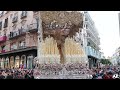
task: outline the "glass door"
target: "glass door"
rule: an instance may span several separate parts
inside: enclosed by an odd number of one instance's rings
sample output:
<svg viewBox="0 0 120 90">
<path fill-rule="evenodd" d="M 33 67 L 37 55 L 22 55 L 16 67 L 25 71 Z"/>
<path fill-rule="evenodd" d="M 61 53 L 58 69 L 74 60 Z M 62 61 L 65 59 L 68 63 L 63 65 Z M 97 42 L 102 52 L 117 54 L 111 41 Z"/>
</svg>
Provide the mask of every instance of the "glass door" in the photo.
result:
<svg viewBox="0 0 120 90">
<path fill-rule="evenodd" d="M 14 59 L 13 55 L 10 59 L 10 68 L 13 68 L 14 66 Z"/>
<path fill-rule="evenodd" d="M 26 61 L 26 56 L 24 55 L 21 56 L 21 60 L 20 64 L 24 65 L 24 68 L 28 67 L 27 66 Z"/>
<path fill-rule="evenodd" d="M 27 59 L 27 67 L 28 69 L 32 69 L 33 67 L 33 56 L 28 56 Z"/>
<path fill-rule="evenodd" d="M 20 64 L 20 60 L 19 56 L 16 56 L 15 61 L 15 68 L 19 68 Z"/>
</svg>

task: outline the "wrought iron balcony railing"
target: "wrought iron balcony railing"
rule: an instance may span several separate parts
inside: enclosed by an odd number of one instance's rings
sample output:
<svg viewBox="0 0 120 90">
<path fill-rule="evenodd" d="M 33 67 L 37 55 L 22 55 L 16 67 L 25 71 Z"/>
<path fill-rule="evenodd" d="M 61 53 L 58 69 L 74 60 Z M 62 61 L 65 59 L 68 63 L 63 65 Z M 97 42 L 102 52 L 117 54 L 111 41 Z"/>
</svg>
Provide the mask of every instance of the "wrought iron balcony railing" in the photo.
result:
<svg viewBox="0 0 120 90">
<path fill-rule="evenodd" d="M 3 50 L 2 49 L 1 53 L 5 53 L 7 51 Z"/>
<path fill-rule="evenodd" d="M 9 37 L 9 39 L 12 39 L 20 36 L 25 34 L 26 30 L 24 29 L 18 29 L 18 31 L 10 32 Z"/>
<path fill-rule="evenodd" d="M 18 49 L 22 49 L 26 48 L 26 46 L 19 46 Z"/>
<path fill-rule="evenodd" d="M 22 28 L 17 30 L 18 31 L 10 32 L 10 34 L 8 35 L 9 39 L 12 39 L 23 35 L 27 32 L 34 32 L 38 31 L 38 28 L 37 23 L 34 23 L 29 25 L 28 24 L 27 29 Z"/>
<path fill-rule="evenodd" d="M 3 42 L 7 40 L 7 36 L 1 36 L 0 38 L 0 42 Z"/>
<path fill-rule="evenodd" d="M 28 31 L 31 32 L 38 31 L 38 24 L 37 23 L 33 23 L 33 24 L 28 25 Z"/>
</svg>

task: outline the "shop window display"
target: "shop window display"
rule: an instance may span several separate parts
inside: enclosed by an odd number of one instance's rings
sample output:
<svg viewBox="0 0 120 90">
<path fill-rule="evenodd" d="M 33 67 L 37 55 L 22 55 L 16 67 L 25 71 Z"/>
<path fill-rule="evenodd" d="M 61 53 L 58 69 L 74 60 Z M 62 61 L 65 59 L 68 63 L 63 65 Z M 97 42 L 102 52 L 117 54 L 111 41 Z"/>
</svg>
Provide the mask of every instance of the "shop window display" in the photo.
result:
<svg viewBox="0 0 120 90">
<path fill-rule="evenodd" d="M 21 57 L 17 56 L 15 58 L 15 68 L 19 68 L 20 64 L 20 58 Z"/>
<path fill-rule="evenodd" d="M 14 57 L 12 55 L 10 58 L 10 68 L 14 68 Z"/>
<path fill-rule="evenodd" d="M 32 69 L 33 67 L 33 55 L 31 55 L 27 57 L 27 67 L 28 69 Z"/>
<path fill-rule="evenodd" d="M 26 57 L 27 56 L 23 55 L 21 57 L 20 65 L 23 65 L 23 68 L 26 68 L 26 64 L 27 66 L 26 61 Z"/>
</svg>

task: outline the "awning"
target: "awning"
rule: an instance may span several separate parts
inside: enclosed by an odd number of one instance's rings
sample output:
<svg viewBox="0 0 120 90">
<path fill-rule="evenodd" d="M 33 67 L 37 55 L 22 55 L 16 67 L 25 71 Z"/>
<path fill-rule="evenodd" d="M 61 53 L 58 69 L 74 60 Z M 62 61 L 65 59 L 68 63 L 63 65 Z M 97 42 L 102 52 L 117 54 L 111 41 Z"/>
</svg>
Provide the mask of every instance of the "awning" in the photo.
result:
<svg viewBox="0 0 120 90">
<path fill-rule="evenodd" d="M 3 53 L 0 53 L 0 56 L 8 54 L 11 54 L 20 52 L 32 50 L 37 50 L 37 47 L 35 46 L 31 47 L 30 47 L 19 49 L 16 50 Z"/>
</svg>

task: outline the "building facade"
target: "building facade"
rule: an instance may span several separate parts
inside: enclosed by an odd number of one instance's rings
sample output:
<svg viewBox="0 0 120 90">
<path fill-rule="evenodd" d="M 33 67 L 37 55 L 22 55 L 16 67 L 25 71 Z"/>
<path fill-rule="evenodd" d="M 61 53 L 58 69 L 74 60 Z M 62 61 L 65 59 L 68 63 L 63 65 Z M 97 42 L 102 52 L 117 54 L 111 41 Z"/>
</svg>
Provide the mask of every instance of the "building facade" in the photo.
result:
<svg viewBox="0 0 120 90">
<path fill-rule="evenodd" d="M 111 63 L 114 65 L 120 65 L 120 47 L 116 49 L 114 54 L 113 55 L 111 59 Z"/>
<path fill-rule="evenodd" d="M 100 46 L 100 40 L 99 35 L 94 23 L 89 14 L 86 10 L 84 13 L 84 24 L 83 22 L 84 26 L 83 29 L 85 30 L 83 30 L 85 34 L 84 37 L 84 47 L 89 60 L 89 67 L 91 68 L 92 67 L 96 67 L 98 62 L 99 62 L 101 58 L 101 54 L 99 44 Z"/>
<path fill-rule="evenodd" d="M 0 68 L 19 68 L 21 65 L 27 68 L 33 68 L 33 58 L 37 56 L 37 35 L 38 27 L 37 18 L 36 20 L 37 13 L 32 11 L 2 11 L 2 13 L 0 15 Z"/>
<path fill-rule="evenodd" d="M 39 48 L 38 39 L 38 17 L 39 12 L 31 11 L 3 11 L 0 15 L 0 68 L 18 68 L 22 65 L 27 68 L 34 68 L 33 61 L 34 63 L 33 58 L 36 57 L 39 52 L 37 52 L 37 48 Z M 83 12 L 82 16 L 80 16 L 80 20 L 81 20 L 83 19 L 83 23 L 81 23 L 81 29 L 79 26 L 79 33 L 76 33 L 76 38 L 75 36 L 76 41 L 79 41 L 82 47 L 85 51 L 89 60 L 89 65 L 90 67 L 97 66 L 97 62 L 99 61 L 100 57 L 100 47 L 99 49 L 100 42 L 100 38 L 98 37 L 98 33 L 96 28 L 95 27 L 94 23 L 91 18 L 88 12 Z M 42 17 L 43 21 L 47 19 L 42 15 Z M 78 21 L 74 22 L 74 20 L 72 21 L 75 23 Z M 61 17 L 63 16 L 65 15 L 61 15 Z M 66 24 L 65 25 L 66 27 Z"/>
</svg>

